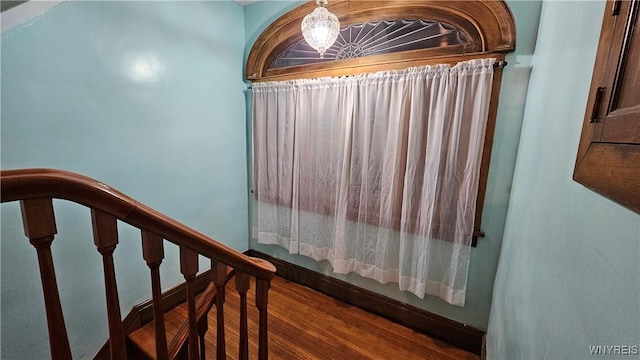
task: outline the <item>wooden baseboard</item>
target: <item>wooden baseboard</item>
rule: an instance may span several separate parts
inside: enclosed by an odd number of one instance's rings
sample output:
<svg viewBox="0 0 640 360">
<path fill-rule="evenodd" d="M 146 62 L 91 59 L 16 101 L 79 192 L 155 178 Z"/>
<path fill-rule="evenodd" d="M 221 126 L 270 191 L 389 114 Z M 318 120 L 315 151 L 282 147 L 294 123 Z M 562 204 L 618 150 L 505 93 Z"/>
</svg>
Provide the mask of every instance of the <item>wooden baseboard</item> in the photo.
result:
<svg viewBox="0 0 640 360">
<path fill-rule="evenodd" d="M 448 342 L 455 346 L 467 350 L 481 356 L 485 332 L 465 324 L 460 323 L 401 302 L 361 288 L 340 280 L 304 268 L 273 257 L 250 248 L 245 254 L 270 261 L 277 269 L 277 275 L 288 280 L 310 288 L 349 304 L 371 312 L 403 325 L 416 331 Z"/>
</svg>

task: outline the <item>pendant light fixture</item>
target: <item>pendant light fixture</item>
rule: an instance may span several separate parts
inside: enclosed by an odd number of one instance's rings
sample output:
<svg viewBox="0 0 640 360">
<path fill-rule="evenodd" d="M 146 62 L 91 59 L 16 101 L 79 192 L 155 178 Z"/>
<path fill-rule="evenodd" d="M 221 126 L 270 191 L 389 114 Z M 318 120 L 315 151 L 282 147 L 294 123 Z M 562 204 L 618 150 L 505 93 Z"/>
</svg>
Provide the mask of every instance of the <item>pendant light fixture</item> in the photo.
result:
<svg viewBox="0 0 640 360">
<path fill-rule="evenodd" d="M 301 25 L 302 33 L 305 39 L 310 46 L 319 52 L 321 58 L 323 58 L 326 51 L 337 39 L 340 29 L 340 24 L 337 16 L 328 11 L 325 7 L 329 0 L 316 0 L 318 6 L 312 13 L 307 15 L 303 20 Z"/>
</svg>

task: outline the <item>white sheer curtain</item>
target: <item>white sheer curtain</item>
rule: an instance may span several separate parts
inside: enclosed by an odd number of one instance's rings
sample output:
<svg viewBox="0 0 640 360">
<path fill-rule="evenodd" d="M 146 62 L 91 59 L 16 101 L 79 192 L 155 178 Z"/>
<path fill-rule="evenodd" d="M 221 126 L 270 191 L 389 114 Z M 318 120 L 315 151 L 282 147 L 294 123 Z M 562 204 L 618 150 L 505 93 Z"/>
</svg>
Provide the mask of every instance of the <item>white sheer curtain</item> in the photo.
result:
<svg viewBox="0 0 640 360">
<path fill-rule="evenodd" d="M 255 206 L 253 236 L 261 243 L 282 245 L 291 253 L 329 261 L 336 273 L 354 272 L 382 283 L 397 282 L 401 290 L 407 290 L 422 298 L 427 294 L 437 296 L 454 305 L 464 306 L 465 293 L 482 151 L 491 90 L 494 59 L 480 59 L 460 63 L 455 66 L 440 65 L 336 78 L 254 83 L 253 133 Z"/>
</svg>

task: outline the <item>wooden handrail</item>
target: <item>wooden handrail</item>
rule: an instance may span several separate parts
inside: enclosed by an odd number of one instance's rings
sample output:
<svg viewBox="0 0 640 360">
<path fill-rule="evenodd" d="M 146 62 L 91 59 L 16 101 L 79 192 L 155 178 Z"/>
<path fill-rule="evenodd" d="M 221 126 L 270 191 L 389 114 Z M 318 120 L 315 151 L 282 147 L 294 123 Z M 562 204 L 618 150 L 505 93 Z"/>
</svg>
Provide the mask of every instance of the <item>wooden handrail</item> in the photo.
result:
<svg viewBox="0 0 640 360">
<path fill-rule="evenodd" d="M 260 279 L 268 280 L 272 279 L 275 273 L 275 267 L 267 261 L 246 256 L 182 224 L 112 188 L 94 179 L 67 171 L 47 169 L 0 170 L 0 198 L 2 202 L 42 198 L 55 198 L 69 200 L 109 214 L 124 222 L 139 228 L 148 230 L 175 244 L 189 248 L 211 259 L 225 263 L 234 268 Z"/>
<path fill-rule="evenodd" d="M 91 178 L 66 171 L 46 169 L 0 170 L 0 202 L 21 201 L 25 233 L 37 250 L 44 293 L 49 330 L 52 357 L 58 359 L 70 358 L 70 350 L 63 318 L 50 248 L 56 232 L 55 220 L 52 203 L 52 198 L 68 200 L 88 207 L 91 211 L 95 245 L 103 259 L 110 340 L 111 359 L 122 359 L 127 357 L 119 306 L 118 294 L 112 254 L 118 244 L 117 221 L 122 221 L 142 230 L 143 257 L 151 271 L 156 337 L 156 356 L 162 359 L 175 358 L 187 343 L 189 359 L 204 358 L 204 336 L 207 330 L 207 313 L 215 303 L 217 310 L 217 360 L 226 358 L 223 309 L 225 285 L 231 273 L 241 274 L 243 284 L 237 286 L 240 295 L 246 294 L 247 276 L 256 277 L 256 302 L 260 318 L 258 359 L 266 359 L 268 354 L 266 312 L 267 292 L 276 269 L 270 262 L 244 255 L 174 220 L 112 188 Z M 159 267 L 164 256 L 162 245 L 163 239 L 178 245 L 180 249 L 180 269 L 185 278 L 187 289 L 188 321 L 180 329 L 175 339 L 167 346 L 160 292 Z M 196 305 L 194 283 L 198 268 L 198 253 L 212 260 L 211 283 Z M 240 325 L 241 358 L 247 358 L 246 314 Z"/>
</svg>

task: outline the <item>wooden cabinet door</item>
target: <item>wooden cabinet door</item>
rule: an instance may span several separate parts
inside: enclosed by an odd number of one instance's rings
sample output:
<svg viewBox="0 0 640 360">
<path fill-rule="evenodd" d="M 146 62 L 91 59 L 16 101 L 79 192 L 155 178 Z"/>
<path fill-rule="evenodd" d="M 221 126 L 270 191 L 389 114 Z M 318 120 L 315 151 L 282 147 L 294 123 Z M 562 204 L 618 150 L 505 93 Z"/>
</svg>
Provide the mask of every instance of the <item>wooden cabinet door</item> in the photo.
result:
<svg viewBox="0 0 640 360">
<path fill-rule="evenodd" d="M 586 186 L 628 207 L 636 212 L 640 212 L 640 33 L 638 20 L 640 9 L 640 0 L 616 0 L 607 2 L 591 87 L 591 95 L 587 106 L 574 174 L 574 179 Z"/>
<path fill-rule="evenodd" d="M 620 8 L 613 35 L 612 47 L 603 81 L 606 96 L 602 103 L 607 106 L 599 116 L 603 125 L 600 141 L 605 142 L 628 143 L 640 144 L 640 34 L 638 20 L 638 14 L 640 6 L 640 0 L 621 2 Z M 621 14 L 627 14 L 626 18 Z"/>
</svg>

